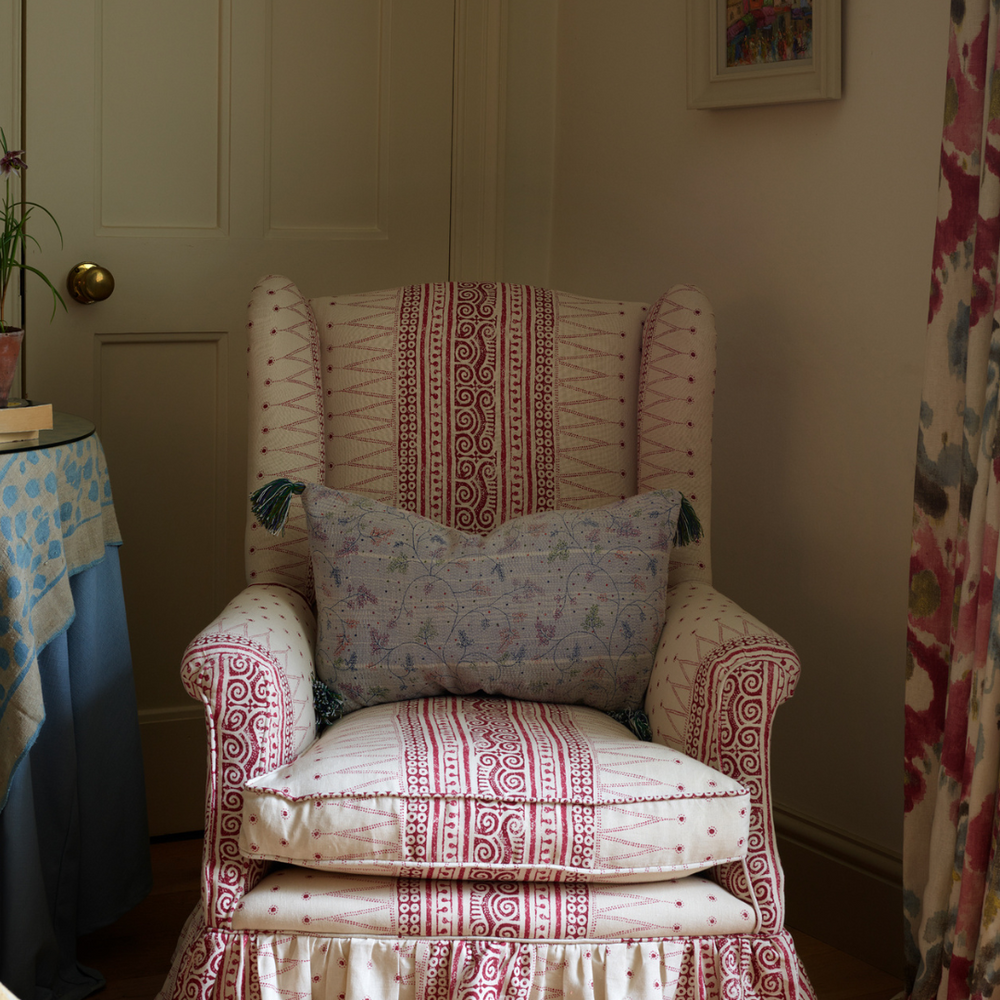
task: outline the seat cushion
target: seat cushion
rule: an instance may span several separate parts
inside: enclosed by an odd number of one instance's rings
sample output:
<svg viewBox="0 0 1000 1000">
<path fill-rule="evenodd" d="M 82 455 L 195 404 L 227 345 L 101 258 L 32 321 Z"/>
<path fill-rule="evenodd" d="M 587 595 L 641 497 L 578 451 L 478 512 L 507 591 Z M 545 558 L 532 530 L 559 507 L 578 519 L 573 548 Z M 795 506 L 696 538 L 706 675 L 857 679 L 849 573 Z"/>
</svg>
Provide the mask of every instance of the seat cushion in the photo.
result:
<svg viewBox="0 0 1000 1000">
<path fill-rule="evenodd" d="M 350 875 L 283 867 L 267 876 L 240 901 L 233 915 L 232 928 L 355 937 L 496 938 L 504 940 L 624 940 L 750 934 L 756 929 L 757 918 L 753 905 L 731 895 L 712 880 L 695 875 L 673 880 L 619 886 L 614 884 L 428 880 Z"/>
<path fill-rule="evenodd" d="M 672 879 L 745 856 L 750 810 L 749 793 L 738 782 L 670 748 L 637 740 L 626 728 L 594 709 L 487 697 L 438 697 L 388 704 L 360 710 L 339 721 L 293 763 L 246 783 L 240 846 L 245 855 L 340 872 L 440 879 L 637 882 Z"/>
<path fill-rule="evenodd" d="M 317 604 L 317 674 L 344 698 L 346 709 L 430 695 L 484 692 L 525 699 L 585 704 L 607 711 L 639 708 L 647 687 L 664 618 L 669 560 L 682 497 L 674 490 L 645 493 L 591 511 L 546 511 L 509 520 L 486 536 L 448 528 L 419 515 L 352 493 L 310 484 L 305 495 Z"/>
</svg>

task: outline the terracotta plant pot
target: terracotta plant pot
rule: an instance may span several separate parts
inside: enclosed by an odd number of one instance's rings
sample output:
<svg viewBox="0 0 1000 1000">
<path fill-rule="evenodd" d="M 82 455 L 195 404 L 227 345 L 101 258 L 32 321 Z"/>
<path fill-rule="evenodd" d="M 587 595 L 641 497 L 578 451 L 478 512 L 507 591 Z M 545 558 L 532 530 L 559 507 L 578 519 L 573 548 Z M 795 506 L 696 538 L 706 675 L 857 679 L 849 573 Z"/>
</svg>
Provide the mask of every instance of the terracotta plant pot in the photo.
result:
<svg viewBox="0 0 1000 1000">
<path fill-rule="evenodd" d="M 17 370 L 24 333 L 23 328 L 5 326 L 0 331 L 0 408 L 7 407 L 10 392 Z"/>
</svg>

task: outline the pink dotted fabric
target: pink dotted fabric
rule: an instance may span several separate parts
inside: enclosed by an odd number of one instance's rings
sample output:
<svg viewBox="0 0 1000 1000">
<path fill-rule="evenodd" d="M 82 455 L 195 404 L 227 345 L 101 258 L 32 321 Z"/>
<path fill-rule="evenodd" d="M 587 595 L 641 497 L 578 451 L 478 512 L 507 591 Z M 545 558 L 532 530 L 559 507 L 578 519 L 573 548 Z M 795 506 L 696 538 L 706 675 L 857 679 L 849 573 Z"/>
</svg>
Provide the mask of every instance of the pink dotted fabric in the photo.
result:
<svg viewBox="0 0 1000 1000">
<path fill-rule="evenodd" d="M 161 997 L 266 1000 L 293 997 L 507 1000 L 604 996 L 685 1000 L 816 1000 L 783 921 L 783 877 L 774 842 L 767 754 L 774 711 L 794 691 L 800 664 L 787 643 L 710 587 L 711 416 L 714 387 L 714 318 L 703 295 L 689 286 L 676 286 L 651 307 L 590 300 L 515 286 L 476 287 L 461 294 L 451 286 L 429 286 L 308 302 L 287 278 L 272 276 L 259 283 L 249 307 L 250 490 L 279 475 L 321 484 L 333 474 L 355 477 L 337 486 L 417 499 L 435 513 L 467 508 L 479 526 L 558 497 L 565 506 L 598 505 L 618 493 L 615 473 L 629 492 L 676 488 L 692 499 L 707 535 L 699 545 L 675 551 L 664 629 L 646 699 L 657 745 L 695 758 L 748 790 L 750 809 L 745 856 L 714 868 L 717 885 L 692 875 L 659 884 L 417 879 L 296 870 L 273 881 L 266 860 L 245 855 L 239 846 L 247 784 L 310 756 L 314 714 L 309 692 L 315 627 L 303 516 L 295 503 L 285 535 L 276 540 L 249 522 L 246 571 L 252 584 L 189 647 L 182 670 L 186 687 L 207 709 L 209 764 L 203 897 L 184 929 Z M 431 374 L 441 389 L 479 388 L 415 426 L 398 381 L 400 358 L 389 358 L 384 345 L 404 319 L 413 364 L 430 362 L 438 305 L 452 341 L 447 365 Z M 497 316 L 503 345 L 510 317 L 533 328 L 523 343 L 539 349 L 534 367 L 502 347 L 497 372 L 540 373 L 546 404 L 485 393 L 488 353 L 471 360 L 457 348 L 460 328 L 485 352 L 495 350 L 489 315 Z M 341 323 L 341 343 L 356 356 L 327 372 L 323 338 Z M 462 497 L 449 494 L 435 462 L 453 464 Z M 475 444 L 474 462 L 458 470 L 459 440 Z M 615 380 L 635 390 L 636 405 L 610 391 Z M 370 755 L 356 768 L 359 783 L 378 769 Z M 348 381 L 336 410 L 329 376 Z M 428 460 L 415 473 L 407 455 L 414 448 Z M 614 430 L 620 406 L 639 413 Z M 403 415 L 409 423 L 403 434 L 389 434 Z M 628 345 L 616 358 L 614 336 Z"/>
<path fill-rule="evenodd" d="M 319 328 L 327 431 L 327 485 L 366 494 L 449 526 L 485 534 L 509 518 L 547 509 L 597 507 L 636 493 L 636 404 L 644 304 L 597 300 L 523 285 L 483 283 L 445 283 L 405 287 L 392 292 L 312 300 Z"/>
<path fill-rule="evenodd" d="M 574 1000 L 600 997 L 642 1000 L 702 1000 L 707 997 L 739 997 L 745 1000 L 811 1000 L 813 992 L 796 959 L 793 941 L 787 932 L 772 937 L 737 935 L 587 943 L 506 941 L 486 938 L 391 940 L 365 937 L 331 938 L 301 934 L 261 935 L 258 946 L 261 994 L 267 1000 L 315 995 L 311 990 L 322 990 L 324 996 L 346 1000 L 502 1000 Z"/>
<path fill-rule="evenodd" d="M 307 300 L 287 278 L 271 275 L 256 286 L 249 307 L 250 490 L 280 475 L 365 494 L 462 530 L 486 532 L 508 518 L 540 510 L 595 507 L 646 490 L 676 488 L 693 500 L 707 535 L 710 524 L 711 417 L 714 388 L 714 315 L 701 292 L 680 285 L 653 305 L 595 299 L 521 285 L 442 283 Z M 247 582 L 276 582 L 311 593 L 304 520 L 295 502 L 284 534 L 275 540 L 250 519 L 247 534 Z M 708 540 L 673 558 L 680 579 L 711 579 Z"/>
<path fill-rule="evenodd" d="M 240 902 L 232 925 L 271 932 L 304 930 L 324 936 L 463 937 L 533 940 L 591 941 L 752 933 L 757 923 L 754 908 L 730 895 L 711 879 L 693 876 L 677 880 L 635 884 L 561 883 L 403 879 L 316 872 L 284 867 L 265 878 Z"/>
<path fill-rule="evenodd" d="M 676 488 L 693 503 L 704 531 L 699 542 L 673 551 L 670 573 L 671 584 L 695 579 L 711 584 L 711 495 L 712 427 L 716 366 L 716 336 L 713 310 L 704 294 L 694 286 L 680 285 L 661 297 L 651 308 L 644 325 L 638 408 L 638 491 Z"/>
<path fill-rule="evenodd" d="M 747 844 L 750 802 L 740 783 L 673 749 L 640 740 L 603 713 L 590 708 L 497 698 L 448 696 L 404 701 L 357 710 L 333 726 L 293 763 L 250 781 L 244 787 L 240 847 L 248 858 L 266 858 L 324 870 L 437 879 L 642 882 L 675 878 L 744 856 Z"/>
<path fill-rule="evenodd" d="M 705 583 L 689 581 L 671 589 L 663 635 L 644 703 L 655 741 L 682 751 L 730 775 L 738 775 L 751 792 L 750 836 L 746 860 L 740 865 L 722 865 L 718 870 L 721 883 L 738 897 L 752 901 L 760 908 L 762 932 L 777 933 L 784 924 L 784 877 L 778 858 L 772 814 L 768 749 L 773 716 L 778 706 L 793 695 L 801 671 L 797 655 L 785 640 Z"/>
</svg>

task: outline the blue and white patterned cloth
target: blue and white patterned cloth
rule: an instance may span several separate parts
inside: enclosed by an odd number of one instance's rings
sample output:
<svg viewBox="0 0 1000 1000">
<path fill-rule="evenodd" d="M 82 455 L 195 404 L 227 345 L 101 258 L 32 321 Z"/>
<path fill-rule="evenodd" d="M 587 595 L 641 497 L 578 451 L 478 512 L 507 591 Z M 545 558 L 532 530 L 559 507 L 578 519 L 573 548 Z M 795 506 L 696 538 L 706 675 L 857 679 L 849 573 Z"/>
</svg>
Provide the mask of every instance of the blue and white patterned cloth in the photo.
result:
<svg viewBox="0 0 1000 1000">
<path fill-rule="evenodd" d="M 35 740 L 45 715 L 38 665 L 39 652 L 72 623 L 75 613 L 69 578 L 103 559 L 106 544 L 121 544 L 103 449 L 95 433 L 86 438 L 66 444 L 0 455 L 0 809 L 6 801 L 12 774 Z"/>
</svg>

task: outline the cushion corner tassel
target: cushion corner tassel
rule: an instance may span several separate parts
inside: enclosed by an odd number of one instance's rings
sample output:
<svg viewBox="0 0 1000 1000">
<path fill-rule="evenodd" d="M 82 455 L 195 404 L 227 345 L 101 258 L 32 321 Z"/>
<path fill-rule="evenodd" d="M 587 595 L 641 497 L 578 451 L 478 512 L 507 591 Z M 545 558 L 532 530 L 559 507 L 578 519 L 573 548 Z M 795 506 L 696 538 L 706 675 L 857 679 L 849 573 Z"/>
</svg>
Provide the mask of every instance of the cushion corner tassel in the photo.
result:
<svg viewBox="0 0 1000 1000">
<path fill-rule="evenodd" d="M 704 536 L 704 531 L 695 509 L 688 498 L 681 494 L 681 505 L 675 535 L 673 541 L 675 545 L 682 547 L 700 540 Z"/>
<path fill-rule="evenodd" d="M 250 495 L 251 509 L 261 525 L 272 534 L 282 534 L 287 520 L 292 495 L 301 495 L 305 490 L 307 484 L 283 478 L 273 480 L 256 490 Z"/>
</svg>

